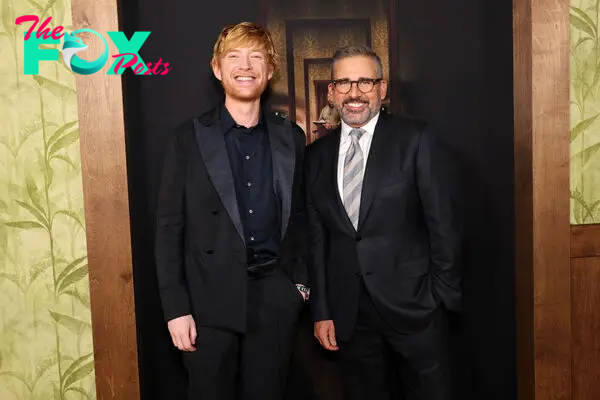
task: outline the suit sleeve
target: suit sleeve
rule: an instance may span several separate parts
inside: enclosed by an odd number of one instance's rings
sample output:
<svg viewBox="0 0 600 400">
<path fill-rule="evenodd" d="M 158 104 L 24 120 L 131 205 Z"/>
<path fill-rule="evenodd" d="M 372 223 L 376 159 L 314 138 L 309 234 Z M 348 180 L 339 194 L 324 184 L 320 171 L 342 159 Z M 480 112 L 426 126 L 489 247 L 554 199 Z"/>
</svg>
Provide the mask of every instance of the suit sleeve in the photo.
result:
<svg viewBox="0 0 600 400">
<path fill-rule="evenodd" d="M 184 199 L 186 172 L 186 152 L 181 142 L 181 133 L 179 129 L 171 136 L 164 161 L 158 197 L 156 234 L 155 241 L 155 250 L 157 273 L 160 295 L 164 316 L 166 321 L 185 315 L 191 314 L 189 294 L 184 271 L 184 243 L 185 209 Z"/>
<path fill-rule="evenodd" d="M 307 269 L 307 256 L 308 252 L 307 235 L 307 219 L 305 201 L 304 168 L 304 155 L 306 144 L 306 137 L 301 128 L 296 125 L 294 128 L 296 149 L 297 164 L 294 180 L 294 214 L 295 230 L 294 253 L 295 253 L 294 262 L 293 279 L 295 283 L 308 286 Z"/>
<path fill-rule="evenodd" d="M 309 303 L 313 321 L 331 320 L 327 299 L 326 288 L 326 276 L 325 263 L 327 240 L 325 228 L 314 202 L 314 197 L 313 182 L 318 169 L 317 161 L 307 156 L 306 160 L 305 189 L 306 205 L 308 225 L 308 258 L 307 267 L 309 284 L 311 288 L 311 293 Z M 314 149 L 309 148 L 307 152 Z"/>
<path fill-rule="evenodd" d="M 437 300 L 450 310 L 460 311 L 462 254 L 463 248 L 463 234 L 461 204 L 458 197 L 460 193 L 459 187 L 457 166 L 450 156 L 449 152 L 438 143 L 429 125 L 424 130 L 421 137 L 417 155 L 417 184 L 425 221 L 429 236 L 430 254 L 434 283 L 434 294 Z"/>
</svg>

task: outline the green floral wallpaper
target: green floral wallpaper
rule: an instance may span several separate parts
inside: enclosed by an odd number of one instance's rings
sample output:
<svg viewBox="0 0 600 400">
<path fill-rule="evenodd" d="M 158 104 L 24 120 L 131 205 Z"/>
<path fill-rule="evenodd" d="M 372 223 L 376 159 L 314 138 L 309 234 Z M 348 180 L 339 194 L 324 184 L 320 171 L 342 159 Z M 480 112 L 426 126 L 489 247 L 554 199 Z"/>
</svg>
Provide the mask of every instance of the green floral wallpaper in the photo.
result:
<svg viewBox="0 0 600 400">
<path fill-rule="evenodd" d="M 13 21 L 20 15 L 35 14 L 42 18 L 53 16 L 49 28 L 62 25 L 71 30 L 70 0 L 0 0 L 0 400 L 24 399 L 96 399 L 95 389 L 89 292 L 76 100 L 74 74 L 61 62 L 41 62 L 39 76 L 23 75 L 23 34 L 30 26 L 16 26 Z"/>
<path fill-rule="evenodd" d="M 571 101 L 571 181 L 570 185 L 571 195 L 571 224 L 585 224 L 600 223 L 600 118 L 600 50 L 600 12 L 600 0 L 571 0 L 570 18 L 571 32 L 571 91 L 570 95 Z"/>
</svg>

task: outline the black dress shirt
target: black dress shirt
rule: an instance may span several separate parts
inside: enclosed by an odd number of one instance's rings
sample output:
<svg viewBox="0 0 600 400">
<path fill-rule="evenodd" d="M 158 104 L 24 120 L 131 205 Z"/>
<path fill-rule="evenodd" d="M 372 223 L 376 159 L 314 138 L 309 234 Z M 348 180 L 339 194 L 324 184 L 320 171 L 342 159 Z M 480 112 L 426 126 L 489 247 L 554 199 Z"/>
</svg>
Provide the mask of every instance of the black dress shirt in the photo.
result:
<svg viewBox="0 0 600 400">
<path fill-rule="evenodd" d="M 233 177 L 239 211 L 243 227 L 247 251 L 247 267 L 254 267 L 275 261 L 279 258 L 279 252 L 281 229 L 281 206 L 274 189 L 272 157 L 267 128 L 262 113 L 258 124 L 253 127 L 244 127 L 235 122 L 224 105 L 222 109 L 221 122 Z"/>
</svg>

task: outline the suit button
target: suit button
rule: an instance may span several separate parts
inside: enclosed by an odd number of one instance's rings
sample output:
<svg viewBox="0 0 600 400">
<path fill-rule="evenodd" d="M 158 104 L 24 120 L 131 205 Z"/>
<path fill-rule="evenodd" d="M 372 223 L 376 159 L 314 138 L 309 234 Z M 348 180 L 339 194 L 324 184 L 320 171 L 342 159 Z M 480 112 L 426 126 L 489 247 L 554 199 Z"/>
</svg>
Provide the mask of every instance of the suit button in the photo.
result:
<svg viewBox="0 0 600 400">
<path fill-rule="evenodd" d="M 356 236 L 355 240 L 358 242 L 360 242 L 362 239 L 363 238 L 359 235 L 360 236 Z"/>
<path fill-rule="evenodd" d="M 213 254 L 214 252 L 214 250 L 212 249 L 207 249 L 206 248 L 205 253 L 209 254 Z"/>
<path fill-rule="evenodd" d="M 218 210 L 212 210 L 212 215 L 216 215 L 220 212 Z"/>
</svg>

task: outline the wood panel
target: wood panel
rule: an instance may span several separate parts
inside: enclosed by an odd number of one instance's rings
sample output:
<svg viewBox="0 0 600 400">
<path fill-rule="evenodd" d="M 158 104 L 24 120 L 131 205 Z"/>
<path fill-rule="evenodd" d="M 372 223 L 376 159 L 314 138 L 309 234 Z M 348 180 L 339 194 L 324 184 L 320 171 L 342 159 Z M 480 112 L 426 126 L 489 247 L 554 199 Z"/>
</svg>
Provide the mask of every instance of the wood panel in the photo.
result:
<svg viewBox="0 0 600 400">
<path fill-rule="evenodd" d="M 138 365 L 130 237 L 129 210 L 125 152 L 122 88 L 120 76 L 105 75 L 114 60 L 110 57 L 104 69 L 92 75 L 76 75 L 77 93 L 80 132 L 90 285 L 97 398 L 139 400 Z M 113 0 L 72 0 L 73 29 L 90 28 L 106 37 L 106 31 L 119 31 L 117 2 Z M 91 58 L 100 54 L 102 43 L 92 39 L 86 43 L 90 46 L 86 56 Z M 109 44 L 109 55 L 119 53 L 110 40 L 106 40 Z"/>
<path fill-rule="evenodd" d="M 516 214 L 516 280 L 518 375 L 518 396 L 519 400 L 544 399 L 570 399 L 571 361 L 571 319 L 569 195 L 569 83 L 568 0 L 513 0 L 514 56 L 515 168 Z"/>
<path fill-rule="evenodd" d="M 304 73 L 305 99 L 306 121 L 306 134 L 308 142 L 312 142 L 314 138 L 312 132 L 313 129 L 311 125 L 312 122 L 311 117 L 310 96 L 310 87 L 314 82 L 310 82 L 309 69 L 311 65 L 326 64 L 331 64 L 333 58 L 304 58 Z M 317 108 L 317 119 L 319 115 L 321 110 Z M 316 91 L 314 95 L 317 95 Z"/>
<path fill-rule="evenodd" d="M 600 257 L 600 224 L 594 224 L 592 225 L 579 225 L 571 227 L 571 258 L 586 257 Z"/>
<path fill-rule="evenodd" d="M 573 319 L 572 326 L 573 334 L 573 395 L 572 400 L 585 400 L 600 399 L 600 289 L 600 256 L 591 258 L 577 258 L 572 260 Z"/>
</svg>

